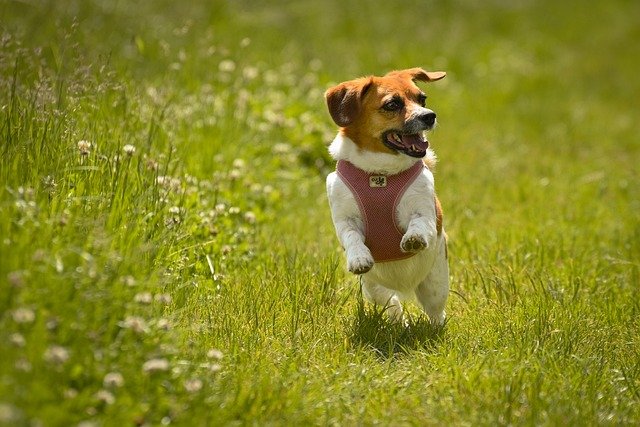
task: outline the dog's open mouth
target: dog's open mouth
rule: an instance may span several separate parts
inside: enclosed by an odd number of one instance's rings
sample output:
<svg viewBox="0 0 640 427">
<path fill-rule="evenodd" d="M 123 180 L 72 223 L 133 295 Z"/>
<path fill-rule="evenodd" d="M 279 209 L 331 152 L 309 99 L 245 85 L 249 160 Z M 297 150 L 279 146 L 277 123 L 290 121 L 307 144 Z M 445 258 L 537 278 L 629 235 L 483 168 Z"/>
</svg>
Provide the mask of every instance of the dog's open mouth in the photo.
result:
<svg viewBox="0 0 640 427">
<path fill-rule="evenodd" d="M 405 134 L 395 131 L 389 131 L 383 137 L 383 141 L 386 146 L 394 150 L 399 151 L 412 157 L 421 158 L 425 156 L 429 143 L 421 132 L 413 134 Z"/>
</svg>

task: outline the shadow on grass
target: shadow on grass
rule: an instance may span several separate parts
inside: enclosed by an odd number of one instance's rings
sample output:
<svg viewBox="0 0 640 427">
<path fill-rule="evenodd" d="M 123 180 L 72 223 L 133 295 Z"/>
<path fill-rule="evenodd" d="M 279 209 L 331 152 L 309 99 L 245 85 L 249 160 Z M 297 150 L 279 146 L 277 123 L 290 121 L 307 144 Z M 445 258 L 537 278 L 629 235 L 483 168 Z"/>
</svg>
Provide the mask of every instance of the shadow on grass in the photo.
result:
<svg viewBox="0 0 640 427">
<path fill-rule="evenodd" d="M 417 318 L 409 317 L 406 326 L 391 321 L 386 312 L 386 308 L 366 303 L 360 294 L 358 300 L 357 309 L 355 317 L 348 321 L 346 327 L 349 340 L 354 347 L 369 348 L 376 352 L 380 357 L 385 359 L 404 355 L 414 350 L 420 350 L 433 351 L 444 336 L 446 326 L 433 326 L 425 315 L 421 315 Z"/>
</svg>

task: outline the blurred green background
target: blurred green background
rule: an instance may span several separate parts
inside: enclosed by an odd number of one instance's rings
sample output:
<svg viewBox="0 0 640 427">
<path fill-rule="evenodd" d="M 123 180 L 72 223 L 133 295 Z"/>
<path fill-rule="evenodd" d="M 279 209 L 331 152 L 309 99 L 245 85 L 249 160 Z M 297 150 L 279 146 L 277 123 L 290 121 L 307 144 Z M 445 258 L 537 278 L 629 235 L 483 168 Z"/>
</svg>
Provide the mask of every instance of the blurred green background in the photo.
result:
<svg viewBox="0 0 640 427">
<path fill-rule="evenodd" d="M 0 1 L 0 408 L 0 425 L 273 424 L 634 425 L 640 421 L 639 286 L 640 278 L 640 130 L 637 124 L 640 65 L 640 2 L 634 1 L 297 1 Z M 443 204 L 451 258 L 450 321 L 442 335 L 431 330 L 413 307 L 411 328 L 400 330 L 360 304 L 356 277 L 346 274 L 324 195 L 324 176 L 335 167 L 325 148 L 337 132 L 324 105 L 323 92 L 333 84 L 356 77 L 416 66 L 448 72 L 446 79 L 424 87 L 440 123 L 429 139 L 439 158 L 435 184 Z"/>
</svg>

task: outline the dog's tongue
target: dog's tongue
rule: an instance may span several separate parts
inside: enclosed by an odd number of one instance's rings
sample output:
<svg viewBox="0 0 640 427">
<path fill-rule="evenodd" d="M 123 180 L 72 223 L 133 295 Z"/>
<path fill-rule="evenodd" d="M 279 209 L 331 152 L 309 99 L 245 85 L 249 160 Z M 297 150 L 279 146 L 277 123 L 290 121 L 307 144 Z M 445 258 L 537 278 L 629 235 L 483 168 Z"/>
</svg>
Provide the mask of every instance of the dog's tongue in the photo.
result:
<svg viewBox="0 0 640 427">
<path fill-rule="evenodd" d="M 428 147 L 428 141 L 423 138 L 421 134 L 412 134 L 410 135 L 401 135 L 401 139 L 404 146 L 409 154 L 420 154 L 424 155 Z"/>
</svg>

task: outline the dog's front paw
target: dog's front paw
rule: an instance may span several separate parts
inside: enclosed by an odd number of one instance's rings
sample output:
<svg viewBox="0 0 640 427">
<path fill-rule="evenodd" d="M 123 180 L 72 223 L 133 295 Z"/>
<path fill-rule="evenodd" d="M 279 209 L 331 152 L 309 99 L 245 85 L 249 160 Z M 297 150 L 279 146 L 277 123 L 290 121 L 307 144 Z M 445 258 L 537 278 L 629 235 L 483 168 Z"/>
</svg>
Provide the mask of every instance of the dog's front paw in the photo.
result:
<svg viewBox="0 0 640 427">
<path fill-rule="evenodd" d="M 354 274 L 359 275 L 363 274 L 369 271 L 373 267 L 374 263 L 374 259 L 368 254 L 361 254 L 352 257 L 348 257 L 347 262 L 347 267 L 349 271 Z"/>
<path fill-rule="evenodd" d="M 413 253 L 418 252 L 424 249 L 428 246 L 427 241 L 422 235 L 416 234 L 409 235 L 405 234 L 401 241 L 401 250 L 404 252 L 409 252 Z"/>
</svg>

